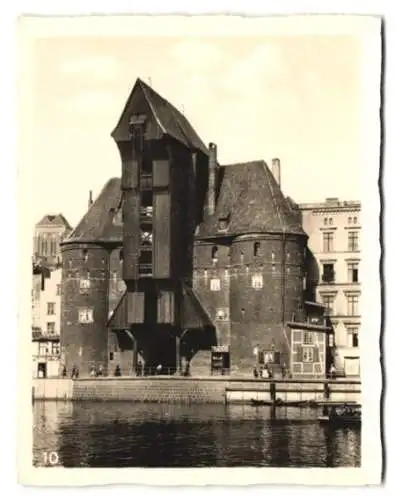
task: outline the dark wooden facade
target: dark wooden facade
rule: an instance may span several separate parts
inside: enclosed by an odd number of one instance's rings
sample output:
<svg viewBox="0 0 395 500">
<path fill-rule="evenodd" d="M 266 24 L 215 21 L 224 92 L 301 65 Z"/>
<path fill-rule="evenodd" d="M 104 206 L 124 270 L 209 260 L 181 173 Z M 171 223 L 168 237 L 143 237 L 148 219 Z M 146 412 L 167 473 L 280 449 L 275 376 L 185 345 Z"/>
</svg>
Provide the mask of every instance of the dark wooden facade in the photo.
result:
<svg viewBox="0 0 395 500">
<path fill-rule="evenodd" d="M 303 347 L 298 331 L 308 328 L 309 313 L 304 304 L 304 286 L 307 238 L 294 211 L 265 163 L 259 162 L 222 166 L 217 163 L 217 147 L 213 144 L 206 148 L 182 114 L 142 82 L 137 81 L 112 136 L 120 152 L 122 177 L 108 183 L 63 247 L 64 256 L 80 274 L 88 270 L 97 279 L 88 290 L 80 293 L 80 281 L 67 273 L 61 339 L 66 351 L 65 358 L 68 368 L 75 362 L 82 362 L 87 371 L 91 363 L 106 364 L 111 372 L 119 364 L 129 373 L 133 373 L 139 357 L 150 371 L 161 365 L 170 373 L 179 368 L 181 355 L 186 358 L 193 372 L 209 375 L 212 348 L 225 349 L 229 355 L 232 372 L 252 372 L 253 367 L 272 354 L 271 366 L 279 370 L 285 364 L 293 372 L 317 374 L 327 368 L 329 357 L 324 353 L 326 328 L 317 333 L 317 345 Z M 71 307 L 87 306 L 93 314 L 90 324 L 83 324 L 74 316 Z M 85 244 L 92 269 L 85 269 L 86 263 L 77 259 Z"/>
</svg>

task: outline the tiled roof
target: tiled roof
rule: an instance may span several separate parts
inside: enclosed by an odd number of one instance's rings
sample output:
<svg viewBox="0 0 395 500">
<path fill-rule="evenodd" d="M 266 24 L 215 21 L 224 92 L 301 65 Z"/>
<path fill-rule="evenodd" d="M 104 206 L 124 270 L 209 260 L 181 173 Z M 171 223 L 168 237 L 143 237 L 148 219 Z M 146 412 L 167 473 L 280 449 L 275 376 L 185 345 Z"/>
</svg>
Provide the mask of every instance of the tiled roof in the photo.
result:
<svg viewBox="0 0 395 500">
<path fill-rule="evenodd" d="M 151 111 L 153 116 L 163 133 L 168 135 L 190 148 L 199 150 L 208 156 L 208 149 L 184 115 L 179 111 L 170 103 L 140 79 L 137 79 L 117 125 L 112 134 L 115 140 L 123 139 L 125 122 L 128 122 L 130 115 L 133 114 L 133 99 L 138 93 L 142 93 Z"/>
<path fill-rule="evenodd" d="M 72 229 L 70 225 L 64 215 L 60 213 L 61 214 L 46 214 L 36 225 L 36 227 L 47 226 L 63 226 L 68 230 Z"/>
<path fill-rule="evenodd" d="M 206 216 L 199 229 L 197 237 L 208 237 L 223 234 L 236 235 L 256 232 L 273 233 L 288 233 L 305 234 L 291 203 L 285 198 L 279 186 L 270 170 L 264 161 L 254 161 L 246 163 L 236 164 L 220 167 L 218 172 L 219 182 L 217 197 L 216 209 L 213 216 Z M 227 222 L 226 231 L 220 230 L 220 219 Z"/>
<path fill-rule="evenodd" d="M 107 182 L 99 195 L 76 227 L 62 244 L 72 243 L 93 242 L 115 242 L 122 241 L 122 225 L 118 223 L 114 223 L 118 211 L 121 207 L 122 200 L 121 185 L 121 180 L 118 178 L 112 178 Z"/>
</svg>

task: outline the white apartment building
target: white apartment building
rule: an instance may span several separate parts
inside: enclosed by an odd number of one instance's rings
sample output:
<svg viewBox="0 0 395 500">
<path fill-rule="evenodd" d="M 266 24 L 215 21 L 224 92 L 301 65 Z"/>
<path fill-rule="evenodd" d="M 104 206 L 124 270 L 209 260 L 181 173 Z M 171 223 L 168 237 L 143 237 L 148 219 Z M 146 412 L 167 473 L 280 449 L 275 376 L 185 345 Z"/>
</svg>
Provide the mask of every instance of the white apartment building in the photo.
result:
<svg viewBox="0 0 395 500">
<path fill-rule="evenodd" d="M 50 273 L 49 277 L 42 278 L 42 274 L 33 275 L 32 308 L 32 330 L 33 334 L 32 343 L 33 377 L 51 377 L 59 375 L 60 356 L 59 347 L 60 326 L 62 269 L 58 268 Z"/>
<path fill-rule="evenodd" d="M 316 300 L 324 304 L 333 325 L 335 333 L 334 340 L 335 366 L 340 374 L 351 377 L 358 377 L 360 372 L 359 363 L 359 333 L 361 322 L 361 314 L 359 308 L 361 292 L 361 282 L 359 274 L 359 268 L 361 259 L 360 244 L 361 224 L 360 220 L 361 206 L 360 201 L 341 201 L 336 198 L 328 198 L 324 203 L 314 203 L 298 204 L 302 214 L 302 224 L 309 237 L 308 245 L 312 255 L 307 278 L 316 290 Z"/>
</svg>

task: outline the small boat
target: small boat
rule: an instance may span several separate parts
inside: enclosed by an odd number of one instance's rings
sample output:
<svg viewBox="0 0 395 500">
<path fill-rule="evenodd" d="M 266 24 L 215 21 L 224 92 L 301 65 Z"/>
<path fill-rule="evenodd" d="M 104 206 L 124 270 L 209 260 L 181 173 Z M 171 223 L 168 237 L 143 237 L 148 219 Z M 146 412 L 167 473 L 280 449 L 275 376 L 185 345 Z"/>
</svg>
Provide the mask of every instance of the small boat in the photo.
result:
<svg viewBox="0 0 395 500">
<path fill-rule="evenodd" d="M 254 406 L 273 406 L 273 402 L 272 401 L 262 400 L 255 399 L 251 399 L 251 405 Z"/>
<path fill-rule="evenodd" d="M 357 426 L 361 426 L 361 412 L 360 408 L 353 408 L 346 406 L 338 408 L 332 408 L 329 413 L 322 416 L 318 418 L 319 424 L 324 424 L 330 426 L 342 427 Z"/>
</svg>

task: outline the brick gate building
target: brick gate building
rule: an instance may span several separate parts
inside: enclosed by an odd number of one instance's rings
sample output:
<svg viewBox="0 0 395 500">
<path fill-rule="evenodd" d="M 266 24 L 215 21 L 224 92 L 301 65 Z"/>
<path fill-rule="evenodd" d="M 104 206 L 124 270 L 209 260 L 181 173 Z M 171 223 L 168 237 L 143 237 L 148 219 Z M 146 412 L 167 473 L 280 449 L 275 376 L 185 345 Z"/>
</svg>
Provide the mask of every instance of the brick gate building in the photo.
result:
<svg viewBox="0 0 395 500">
<path fill-rule="evenodd" d="M 142 81 L 138 79 L 112 134 L 120 153 L 122 168 L 122 178 L 110 179 L 80 222 L 62 246 L 64 272 L 61 339 L 63 362 L 69 372 L 75 364 L 82 375 L 89 374 L 92 367 L 102 366 L 105 373 L 112 374 L 117 365 L 125 375 L 133 373 L 140 359 L 148 370 L 161 365 L 167 373 L 176 373 L 188 362 L 193 373 L 210 374 L 213 347 L 228 354 L 222 373 L 251 373 L 255 365 L 268 362 L 276 372 L 281 366 L 300 374 L 324 375 L 328 362 L 325 351 L 327 330 L 319 304 L 305 304 L 305 264 L 307 237 L 300 224 L 300 215 L 292 202 L 284 196 L 279 185 L 280 161 L 274 159 L 271 171 L 263 160 L 226 166 L 218 164 L 216 144 L 205 145 L 183 115 Z M 315 335 L 300 335 L 304 330 Z"/>
</svg>

